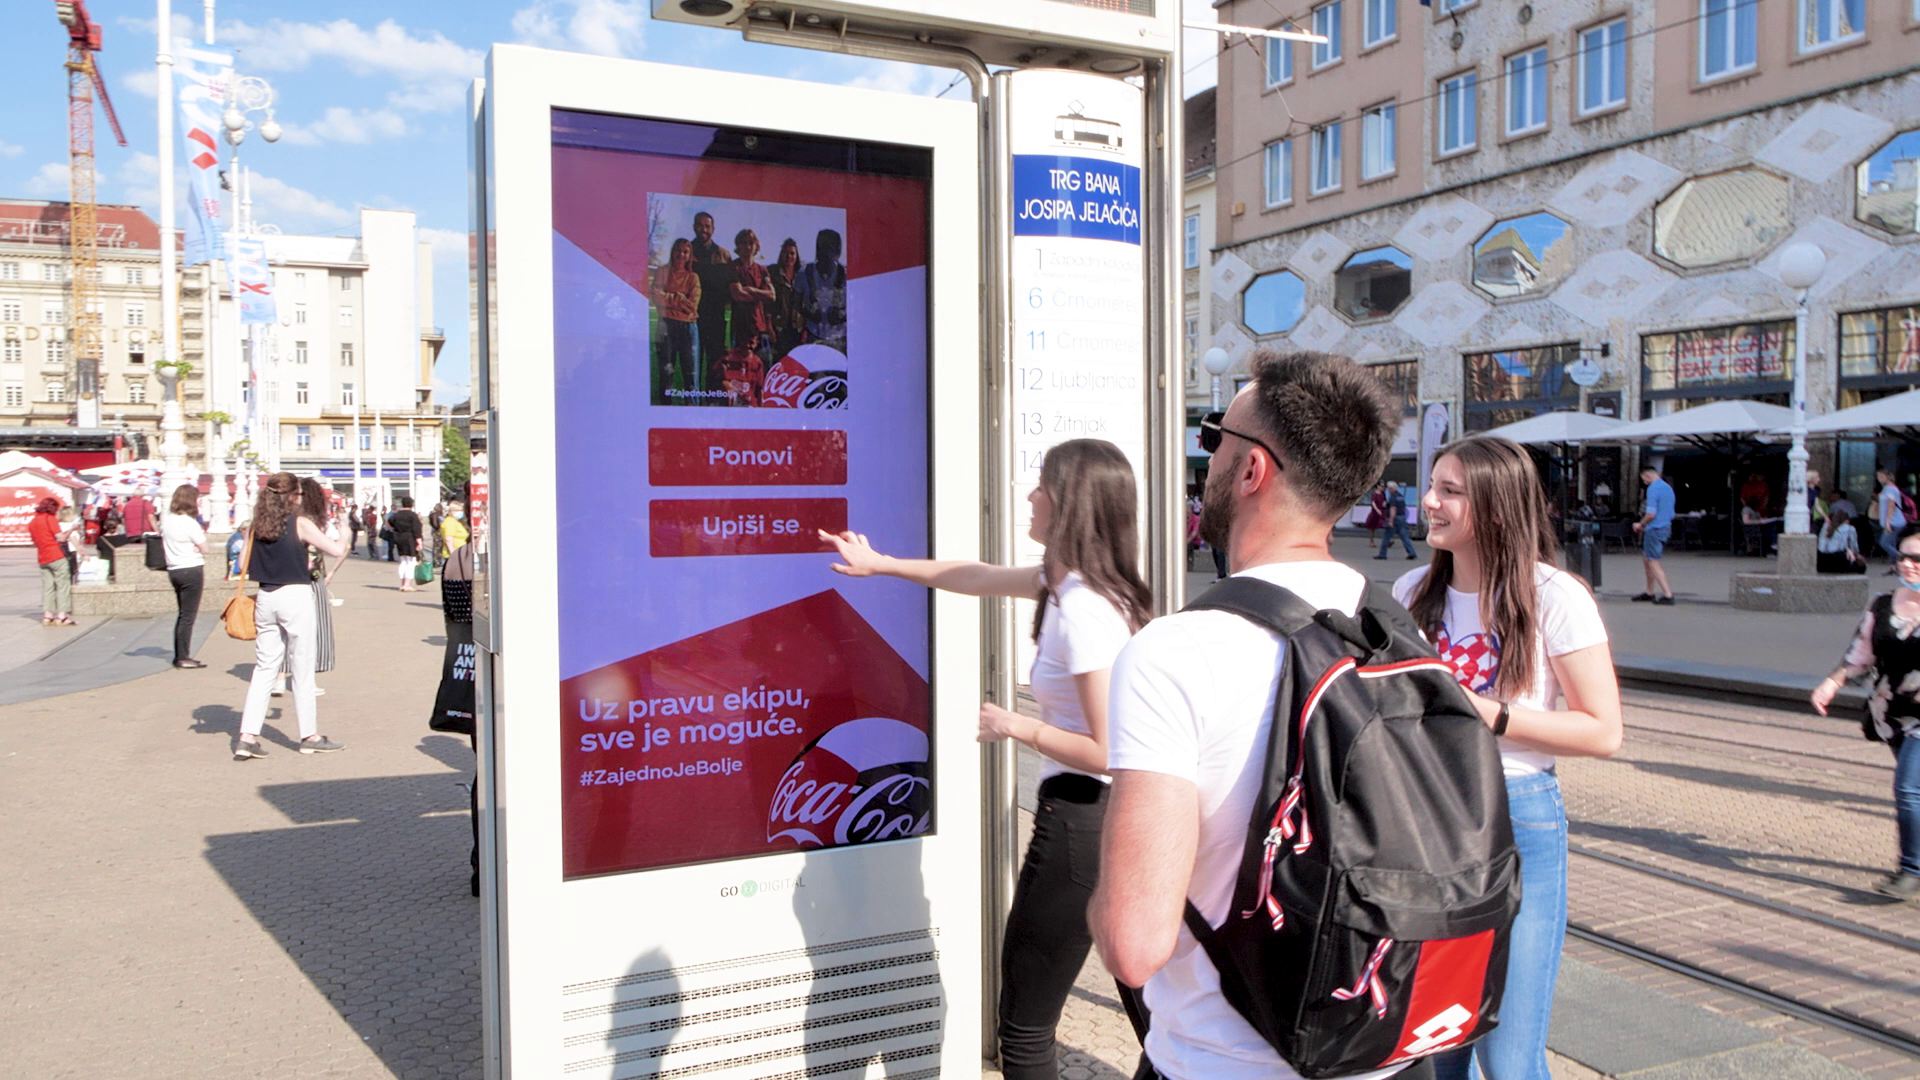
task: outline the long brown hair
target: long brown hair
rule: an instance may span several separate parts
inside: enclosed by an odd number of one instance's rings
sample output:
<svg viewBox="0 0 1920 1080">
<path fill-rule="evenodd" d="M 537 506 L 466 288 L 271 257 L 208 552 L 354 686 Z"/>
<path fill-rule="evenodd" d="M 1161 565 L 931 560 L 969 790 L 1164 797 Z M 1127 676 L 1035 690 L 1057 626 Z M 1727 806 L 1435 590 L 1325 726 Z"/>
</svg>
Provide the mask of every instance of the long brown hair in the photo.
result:
<svg viewBox="0 0 1920 1080">
<path fill-rule="evenodd" d="M 193 515 L 197 513 L 199 492 L 197 486 L 190 484 L 181 484 L 173 491 L 168 512 L 178 515 Z"/>
<path fill-rule="evenodd" d="M 1496 638 L 1501 657 L 1494 695 L 1507 701 L 1533 690 L 1540 628 L 1536 563 L 1555 564 L 1553 532 L 1543 488 L 1532 458 L 1522 447 L 1504 438 L 1472 437 L 1446 446 L 1440 456 L 1454 458 L 1461 466 L 1483 578 L 1479 594 L 1481 625 Z M 1447 589 L 1453 579 L 1452 553 L 1435 549 L 1429 571 L 1412 596 L 1409 613 L 1431 640 L 1437 638 L 1445 611 Z"/>
<path fill-rule="evenodd" d="M 302 510 L 301 486 L 298 478 L 289 472 L 280 472 L 272 475 L 261 488 L 254 507 L 252 535 L 256 541 L 270 543 L 278 540 L 290 523 L 290 518 Z"/>
<path fill-rule="evenodd" d="M 328 494 L 326 490 L 314 477 L 303 477 L 300 482 L 301 492 L 301 513 L 317 525 L 324 526 L 331 517 Z"/>
<path fill-rule="evenodd" d="M 1043 584 L 1033 626 L 1033 639 L 1038 640 L 1047 606 L 1056 588 L 1069 572 L 1078 572 L 1089 587 L 1112 603 L 1136 632 L 1151 616 L 1153 594 L 1138 572 L 1137 499 L 1134 473 L 1123 453 L 1110 441 L 1076 438 L 1050 448 L 1043 459 L 1039 485 L 1051 502 L 1052 513 L 1044 543 Z"/>
</svg>

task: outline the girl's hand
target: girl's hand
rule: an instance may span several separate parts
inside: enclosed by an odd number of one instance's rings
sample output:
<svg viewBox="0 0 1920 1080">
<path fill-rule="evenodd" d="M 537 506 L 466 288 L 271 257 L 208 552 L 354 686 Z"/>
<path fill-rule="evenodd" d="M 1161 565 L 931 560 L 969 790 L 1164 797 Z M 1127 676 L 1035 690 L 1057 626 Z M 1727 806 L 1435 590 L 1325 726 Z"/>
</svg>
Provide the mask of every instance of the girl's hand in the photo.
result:
<svg viewBox="0 0 1920 1080">
<path fill-rule="evenodd" d="M 833 564 L 831 568 L 838 573 L 854 577 L 864 577 L 884 573 L 889 557 L 875 551 L 865 535 L 849 531 L 834 535 L 824 530 L 818 530 L 819 538 L 824 542 L 831 543 L 843 562 Z"/>
<path fill-rule="evenodd" d="M 990 743 L 1008 739 L 1024 741 L 1023 737 L 1038 721 L 990 703 L 982 703 L 979 716 L 979 729 L 977 741 L 981 743 Z"/>
<path fill-rule="evenodd" d="M 1831 703 L 1840 688 L 1840 684 L 1832 676 L 1828 676 L 1815 687 L 1810 696 L 1811 703 L 1815 711 L 1820 715 L 1824 716 L 1828 715 L 1827 708 Z"/>
</svg>

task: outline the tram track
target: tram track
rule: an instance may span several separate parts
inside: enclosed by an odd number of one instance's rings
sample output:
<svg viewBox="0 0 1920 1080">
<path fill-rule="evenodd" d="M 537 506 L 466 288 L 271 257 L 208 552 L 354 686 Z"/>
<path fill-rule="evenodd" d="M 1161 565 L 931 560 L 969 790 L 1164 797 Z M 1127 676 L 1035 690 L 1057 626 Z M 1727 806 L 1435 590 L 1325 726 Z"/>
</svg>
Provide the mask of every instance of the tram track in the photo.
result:
<svg viewBox="0 0 1920 1080">
<path fill-rule="evenodd" d="M 1846 1005 L 1871 996 L 1873 978 L 1862 975 L 1850 987 L 1840 976 L 1830 977 L 1827 996 L 1838 1000 L 1823 1004 L 1816 1000 L 1818 989 L 1793 993 L 1767 988 L 1751 977 L 1742 977 L 1738 956 L 1726 957 L 1719 971 L 1711 960 L 1674 955 L 1660 946 L 1657 933 L 1652 940 L 1635 940 L 1636 921 L 1598 926 L 1582 925 L 1578 912 L 1569 912 L 1569 936 L 1762 1003 L 1771 1009 L 1859 1037 L 1920 1059 L 1920 1028 L 1903 1029 L 1845 1009 Z M 1906 962 L 1907 970 L 1920 965 L 1920 938 L 1868 926 L 1728 886 L 1698 880 L 1690 876 L 1577 845 L 1569 845 L 1569 854 L 1613 869 L 1650 877 L 1686 890 L 1742 906 L 1753 914 L 1737 923 L 1753 927 L 1756 940 L 1769 941 L 1764 922 L 1783 919 L 1874 944 L 1884 957 Z M 1675 903 L 1665 919 L 1700 911 L 1700 904 Z"/>
</svg>

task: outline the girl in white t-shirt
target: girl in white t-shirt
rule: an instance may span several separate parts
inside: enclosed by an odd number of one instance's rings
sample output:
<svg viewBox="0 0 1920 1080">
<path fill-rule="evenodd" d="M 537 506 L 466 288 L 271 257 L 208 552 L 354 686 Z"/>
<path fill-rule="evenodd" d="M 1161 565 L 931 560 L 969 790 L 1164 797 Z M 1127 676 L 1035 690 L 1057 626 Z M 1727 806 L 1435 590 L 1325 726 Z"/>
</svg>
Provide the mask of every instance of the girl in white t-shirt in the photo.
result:
<svg viewBox="0 0 1920 1080">
<path fill-rule="evenodd" d="M 1033 631 L 1038 650 L 1029 681 L 1042 716 L 1037 720 L 985 702 L 980 708 L 979 741 L 1016 739 L 1044 755 L 1034 833 L 1015 892 L 1006 928 L 999 1024 L 1003 1075 L 1009 1080 L 1053 1080 L 1057 1075 L 1054 1033 L 1066 999 L 1092 945 L 1085 912 L 1097 875 L 1106 793 L 1108 683 L 1112 664 L 1126 641 L 1151 615 L 1152 595 L 1137 571 L 1135 475 L 1121 451 L 1108 441 L 1080 439 L 1059 444 L 1047 452 L 1033 494 L 1030 536 L 1046 547 L 1041 567 L 1007 568 L 972 562 L 897 559 L 875 552 L 860 533 L 820 534 L 834 544 L 844 562 L 833 569 L 851 576 L 887 575 L 962 594 L 1036 599 L 1039 604 Z"/>
<path fill-rule="evenodd" d="M 1479 437 L 1452 444 L 1435 461 L 1423 506 L 1428 517 L 1432 563 L 1400 578 L 1393 590 L 1464 687 L 1499 740 L 1522 875 L 1522 905 L 1512 933 L 1500 1024 L 1475 1045 L 1434 1058 L 1437 1080 L 1466 1080 L 1474 1060 L 1485 1080 L 1549 1080 L 1546 1039 L 1566 920 L 1566 819 L 1554 768 L 1555 756 L 1609 756 L 1619 748 L 1623 730 L 1619 693 L 1605 630 L 1592 594 L 1581 580 L 1553 566 L 1554 540 L 1539 476 L 1527 451 L 1505 439 Z"/>
</svg>

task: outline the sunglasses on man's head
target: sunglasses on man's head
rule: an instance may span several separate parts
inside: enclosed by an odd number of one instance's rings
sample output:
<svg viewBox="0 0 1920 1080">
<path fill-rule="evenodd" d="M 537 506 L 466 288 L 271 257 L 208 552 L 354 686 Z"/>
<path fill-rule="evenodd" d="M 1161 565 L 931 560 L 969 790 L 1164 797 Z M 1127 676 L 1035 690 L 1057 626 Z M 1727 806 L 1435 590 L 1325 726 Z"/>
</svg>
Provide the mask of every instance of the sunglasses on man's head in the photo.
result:
<svg viewBox="0 0 1920 1080">
<path fill-rule="evenodd" d="M 1278 454 L 1262 440 L 1250 434 L 1224 427 L 1222 422 L 1225 414 L 1221 410 L 1205 414 L 1200 422 L 1199 442 L 1203 451 L 1209 454 L 1216 452 L 1222 444 L 1225 435 L 1232 435 L 1246 440 L 1265 450 L 1277 468 L 1284 468 Z"/>
</svg>

